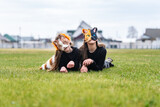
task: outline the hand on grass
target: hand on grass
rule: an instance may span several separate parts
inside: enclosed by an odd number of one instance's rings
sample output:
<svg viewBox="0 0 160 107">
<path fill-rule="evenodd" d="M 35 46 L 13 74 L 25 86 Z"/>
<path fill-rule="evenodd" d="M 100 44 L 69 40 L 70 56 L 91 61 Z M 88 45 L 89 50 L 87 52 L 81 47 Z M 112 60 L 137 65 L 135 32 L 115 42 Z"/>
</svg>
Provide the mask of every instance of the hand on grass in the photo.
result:
<svg viewBox="0 0 160 107">
<path fill-rule="evenodd" d="M 62 68 L 61 66 L 60 72 L 68 73 L 66 72 L 68 72 L 66 68 L 63 66 Z"/>
</svg>

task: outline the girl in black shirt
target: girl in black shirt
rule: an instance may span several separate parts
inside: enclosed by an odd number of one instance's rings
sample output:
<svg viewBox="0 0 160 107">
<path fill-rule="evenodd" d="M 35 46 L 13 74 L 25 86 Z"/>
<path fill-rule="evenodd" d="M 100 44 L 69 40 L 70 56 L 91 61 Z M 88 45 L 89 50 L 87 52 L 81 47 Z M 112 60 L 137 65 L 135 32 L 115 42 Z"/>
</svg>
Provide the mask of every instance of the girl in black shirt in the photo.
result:
<svg viewBox="0 0 160 107">
<path fill-rule="evenodd" d="M 84 39 L 84 43 L 80 48 L 80 49 L 82 56 L 82 66 L 80 70 L 82 72 L 88 72 L 88 70 L 93 70 L 98 71 L 103 69 L 104 68 L 104 64 L 107 51 L 106 52 L 105 45 L 103 44 L 99 44 L 98 42 L 98 38 L 96 34 L 97 30 L 97 28 L 93 28 L 92 30 L 88 29 L 82 29 L 82 33 L 83 33 L 85 37 Z M 107 62 L 111 65 L 112 59 L 111 58 L 111 62 Z"/>
<path fill-rule="evenodd" d="M 70 37 L 62 33 L 60 34 L 56 37 L 55 41 L 52 42 L 52 43 L 56 49 L 56 53 L 54 57 L 50 58 L 46 63 L 47 64 L 43 64 L 40 69 L 44 70 L 48 69 L 50 71 L 59 70 L 61 72 L 68 72 L 69 70 L 76 71 L 79 69 L 80 55 L 80 53 L 78 49 L 74 47 L 71 46 L 71 41 Z"/>
</svg>

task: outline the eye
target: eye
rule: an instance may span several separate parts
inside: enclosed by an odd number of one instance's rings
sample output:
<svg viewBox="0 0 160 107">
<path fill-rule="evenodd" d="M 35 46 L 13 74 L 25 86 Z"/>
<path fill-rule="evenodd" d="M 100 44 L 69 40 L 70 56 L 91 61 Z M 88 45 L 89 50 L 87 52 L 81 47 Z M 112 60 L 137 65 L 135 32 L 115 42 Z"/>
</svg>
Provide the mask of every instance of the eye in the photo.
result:
<svg viewBox="0 0 160 107">
<path fill-rule="evenodd" d="M 89 37 L 90 37 L 90 35 L 86 35 Z"/>
<path fill-rule="evenodd" d="M 92 35 L 95 36 L 95 34 Z"/>
</svg>

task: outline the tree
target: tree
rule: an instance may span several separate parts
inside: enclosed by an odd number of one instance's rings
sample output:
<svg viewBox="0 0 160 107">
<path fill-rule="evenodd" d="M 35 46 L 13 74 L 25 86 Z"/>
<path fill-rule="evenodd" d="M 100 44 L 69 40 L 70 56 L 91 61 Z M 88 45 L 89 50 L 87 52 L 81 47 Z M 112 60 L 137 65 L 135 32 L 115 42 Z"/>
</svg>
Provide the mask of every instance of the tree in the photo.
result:
<svg viewBox="0 0 160 107">
<path fill-rule="evenodd" d="M 127 38 L 137 38 L 138 37 L 138 33 L 135 27 L 134 26 L 130 26 L 129 28 L 128 26 L 128 33 Z"/>
</svg>

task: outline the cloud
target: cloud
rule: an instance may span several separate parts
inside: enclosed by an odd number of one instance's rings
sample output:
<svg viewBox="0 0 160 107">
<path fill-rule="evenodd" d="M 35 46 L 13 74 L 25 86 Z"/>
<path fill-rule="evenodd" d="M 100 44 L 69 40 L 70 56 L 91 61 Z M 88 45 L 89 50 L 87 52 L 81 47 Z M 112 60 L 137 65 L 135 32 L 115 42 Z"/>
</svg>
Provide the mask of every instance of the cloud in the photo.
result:
<svg viewBox="0 0 160 107">
<path fill-rule="evenodd" d="M 89 24 L 93 26 L 97 26 L 99 28 L 103 30 L 105 36 L 107 37 L 111 36 L 112 37 L 116 37 L 118 31 L 118 35 L 122 37 L 127 35 L 127 28 L 132 25 L 136 27 L 139 32 L 139 35 L 143 34 L 145 27 L 160 27 L 157 22 L 160 22 L 160 12 L 157 10 L 160 10 L 159 3 L 160 5 L 160 1 L 154 0 L 140 0 L 142 1 L 136 0 L 94 0 L 96 1 L 88 0 L 22 0 L 1 0 L 0 3 L 0 33 L 19 34 L 19 27 L 21 27 L 23 36 L 30 36 L 31 34 L 35 36 L 39 35 L 47 37 L 50 36 L 55 35 L 57 31 L 61 31 L 71 29 L 76 29 L 78 26 L 81 20 L 85 20 Z"/>
</svg>

